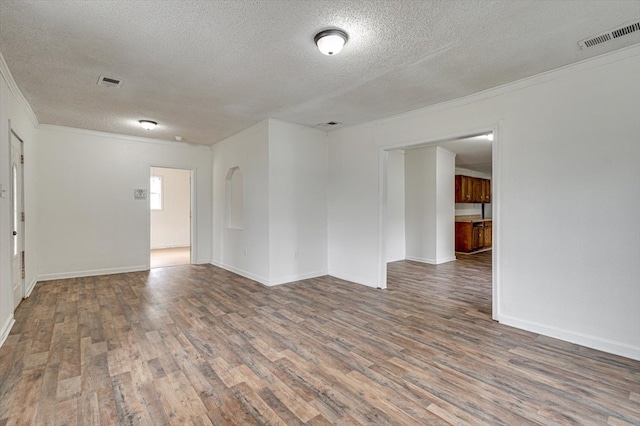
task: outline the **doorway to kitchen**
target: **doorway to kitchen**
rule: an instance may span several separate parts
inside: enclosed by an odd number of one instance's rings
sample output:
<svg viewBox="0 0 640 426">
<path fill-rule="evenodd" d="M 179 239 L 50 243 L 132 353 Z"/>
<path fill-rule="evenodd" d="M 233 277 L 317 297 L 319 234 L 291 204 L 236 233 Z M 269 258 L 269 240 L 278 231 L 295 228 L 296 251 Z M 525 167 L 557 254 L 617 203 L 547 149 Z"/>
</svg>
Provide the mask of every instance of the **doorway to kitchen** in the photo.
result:
<svg viewBox="0 0 640 426">
<path fill-rule="evenodd" d="M 483 286 L 487 289 L 475 304 L 480 314 L 497 318 L 498 296 L 498 261 L 499 257 L 497 204 L 498 200 L 497 125 L 437 140 L 384 146 L 380 149 L 380 233 L 381 245 L 379 269 L 380 287 L 385 288 L 395 279 L 408 279 L 421 281 L 426 285 L 446 276 L 443 289 L 455 287 L 453 280 L 468 281 L 462 285 Z M 466 255 L 458 252 L 456 244 L 456 225 L 457 220 L 468 220 L 486 225 L 485 232 L 492 232 L 483 240 L 486 247 L 492 247 L 477 255 Z M 458 202 L 455 193 L 456 175 L 467 175 L 480 182 L 485 182 L 490 192 L 481 187 L 486 197 L 490 193 L 490 199 L 467 204 Z M 479 271 L 478 277 L 470 277 L 468 268 Z"/>
<path fill-rule="evenodd" d="M 155 268 L 188 264 L 192 264 L 192 213 L 192 205 L 191 170 L 173 168 L 151 167 L 150 172 L 149 198 L 150 216 L 150 267 Z"/>
</svg>

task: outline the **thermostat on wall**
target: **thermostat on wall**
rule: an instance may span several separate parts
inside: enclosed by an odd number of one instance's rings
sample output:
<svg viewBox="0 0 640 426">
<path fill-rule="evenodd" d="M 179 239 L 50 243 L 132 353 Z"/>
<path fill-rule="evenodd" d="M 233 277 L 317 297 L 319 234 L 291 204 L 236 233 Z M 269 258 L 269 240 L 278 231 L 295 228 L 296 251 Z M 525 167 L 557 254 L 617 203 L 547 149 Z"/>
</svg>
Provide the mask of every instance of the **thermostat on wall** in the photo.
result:
<svg viewBox="0 0 640 426">
<path fill-rule="evenodd" d="M 134 189 L 134 199 L 139 200 L 146 200 L 147 198 L 147 190 L 145 189 Z"/>
</svg>

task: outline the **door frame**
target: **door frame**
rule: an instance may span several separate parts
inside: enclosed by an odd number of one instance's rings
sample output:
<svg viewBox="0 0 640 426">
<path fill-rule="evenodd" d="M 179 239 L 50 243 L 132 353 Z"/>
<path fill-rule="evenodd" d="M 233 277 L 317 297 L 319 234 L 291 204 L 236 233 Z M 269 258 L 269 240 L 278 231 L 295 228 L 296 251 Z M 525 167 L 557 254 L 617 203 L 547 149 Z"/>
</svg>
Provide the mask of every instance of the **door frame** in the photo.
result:
<svg viewBox="0 0 640 426">
<path fill-rule="evenodd" d="M 500 226 L 500 165 L 499 158 L 501 121 L 485 126 L 466 130 L 433 138 L 427 138 L 404 142 L 383 145 L 379 147 L 379 192 L 378 209 L 379 215 L 378 238 L 379 242 L 378 259 L 378 283 L 377 287 L 383 289 L 387 288 L 387 261 L 386 257 L 387 245 L 387 211 L 388 151 L 404 149 L 420 146 L 434 146 L 442 142 L 493 132 L 492 153 L 492 191 L 491 195 L 492 209 L 492 301 L 492 319 L 498 321 L 500 317 L 499 307 L 500 287 L 500 255 L 500 240 L 499 236 Z"/>
<path fill-rule="evenodd" d="M 196 227 L 197 221 L 196 197 L 197 179 L 197 168 L 186 166 L 181 166 L 152 163 L 148 163 L 147 168 L 146 188 L 149 195 L 149 188 L 152 168 L 160 168 L 190 171 L 190 264 L 197 264 L 197 231 Z M 150 242 L 151 234 L 151 221 L 150 198 L 148 195 L 146 206 L 146 239 L 147 243 L 146 258 L 146 270 L 151 270 L 151 246 Z"/>
<path fill-rule="evenodd" d="M 10 190 L 10 223 L 11 221 L 10 231 L 13 232 L 14 206 L 16 202 L 14 195 L 14 191 L 13 164 L 15 160 L 13 154 L 13 138 L 18 139 L 20 148 L 18 154 L 23 160 L 24 156 L 24 140 L 20 136 L 16 130 L 12 128 L 10 121 L 9 124 L 9 149 L 10 153 L 9 158 Z M 26 297 L 26 266 L 25 262 L 26 252 L 26 240 L 25 236 L 26 226 L 26 219 L 18 219 L 18 245 L 19 251 L 18 255 L 20 264 L 19 273 L 20 301 Z M 21 167 L 19 169 L 20 176 L 18 178 L 19 186 L 17 189 L 18 195 L 21 199 L 21 207 L 18 213 L 20 215 L 24 214 L 26 217 L 24 182 L 24 162 L 19 159 Z M 12 311 L 14 311 L 21 302 L 15 303 L 14 282 L 14 272 L 13 263 L 15 257 L 13 253 L 14 249 L 13 235 L 11 235 L 10 252 L 12 301 Z"/>
</svg>

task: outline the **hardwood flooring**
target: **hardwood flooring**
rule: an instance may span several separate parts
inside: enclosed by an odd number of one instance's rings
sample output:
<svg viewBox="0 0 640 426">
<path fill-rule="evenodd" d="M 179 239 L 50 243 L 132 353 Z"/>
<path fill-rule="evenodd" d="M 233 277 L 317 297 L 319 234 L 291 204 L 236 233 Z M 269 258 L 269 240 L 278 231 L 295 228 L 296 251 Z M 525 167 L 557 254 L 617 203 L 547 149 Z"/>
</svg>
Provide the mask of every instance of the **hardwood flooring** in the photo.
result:
<svg viewBox="0 0 640 426">
<path fill-rule="evenodd" d="M 152 268 L 182 265 L 190 264 L 191 251 L 190 247 L 175 247 L 177 248 L 154 249 L 150 250 L 150 267 Z"/>
<path fill-rule="evenodd" d="M 626 359 L 497 324 L 490 319 L 490 252 L 435 267 L 402 260 L 389 265 L 389 289 L 378 290 L 326 277 L 269 288 L 210 265 L 187 265 L 141 272 L 39 283 L 31 296 L 18 307 L 14 328 L 0 352 L 0 425 L 28 424 L 177 425 L 188 424 L 289 425 L 304 424 L 439 425 L 443 424 L 496 425 L 640 425 L 640 362 Z"/>
</svg>

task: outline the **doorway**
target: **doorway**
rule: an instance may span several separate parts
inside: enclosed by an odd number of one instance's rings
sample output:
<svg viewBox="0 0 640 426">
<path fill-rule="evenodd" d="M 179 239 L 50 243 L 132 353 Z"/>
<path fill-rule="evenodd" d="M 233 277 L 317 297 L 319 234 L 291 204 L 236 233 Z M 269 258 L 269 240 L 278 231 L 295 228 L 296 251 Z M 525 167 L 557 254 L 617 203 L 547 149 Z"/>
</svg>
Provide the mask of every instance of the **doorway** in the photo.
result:
<svg viewBox="0 0 640 426">
<path fill-rule="evenodd" d="M 150 214 L 150 267 L 153 268 L 192 264 L 192 190 L 191 183 L 192 171 L 186 169 L 151 167 L 150 172 L 149 200 Z"/>
<path fill-rule="evenodd" d="M 25 294 L 24 289 L 25 265 L 24 210 L 23 173 L 23 141 L 11 130 L 11 221 L 12 233 L 11 242 L 13 307 L 15 309 L 22 300 Z"/>
<path fill-rule="evenodd" d="M 498 128 L 496 126 L 433 140 L 384 146 L 380 147 L 380 222 L 379 235 L 382 243 L 379 255 L 379 288 L 387 288 L 387 262 L 409 258 L 407 232 L 411 231 L 405 228 L 405 223 L 398 218 L 408 215 L 411 203 L 416 204 L 416 200 L 405 199 L 409 193 L 399 195 L 391 191 L 404 191 L 404 160 L 412 151 L 437 147 L 455 153 L 459 145 L 469 142 L 476 142 L 480 139 L 492 137 L 488 153 L 489 170 L 482 170 L 491 182 L 491 205 L 477 207 L 483 210 L 478 214 L 483 219 L 490 218 L 493 222 L 492 236 L 493 246 L 484 258 L 490 262 L 482 262 L 488 269 L 487 286 L 489 284 L 491 317 L 498 319 L 499 278 L 497 275 L 499 254 L 498 223 L 498 175 Z M 460 166 L 457 161 L 448 178 L 451 182 L 451 199 L 444 204 L 450 205 L 450 217 L 446 222 L 444 235 L 450 235 L 454 238 L 453 226 L 460 211 L 464 206 L 455 204 L 453 198 L 453 174 L 458 174 Z M 436 257 L 420 259 L 411 259 L 428 264 L 439 265 L 439 261 L 431 262 L 432 259 L 448 261 L 448 257 L 438 252 Z M 477 153 L 467 151 L 464 168 L 471 169 L 473 162 L 478 160 Z M 443 244 L 450 247 L 451 260 L 455 260 L 454 251 L 454 241 L 438 240 L 436 250 L 440 250 Z M 455 261 L 447 266 L 436 266 L 439 275 L 454 267 Z M 434 202 L 427 197 L 418 201 L 424 206 Z M 394 202 L 403 204 L 401 208 L 389 204 Z M 404 235 L 393 235 L 394 229 Z M 436 230 L 431 230 L 432 235 L 441 234 Z M 439 169 L 433 176 L 440 176 L 441 172 Z M 436 271 L 431 265 L 427 270 Z M 432 228 L 436 229 L 436 225 L 430 224 Z M 438 206 L 438 218 L 441 211 Z M 436 183 L 436 189 L 441 184 Z M 437 201 L 442 205 L 442 199 Z M 442 168 L 439 161 L 438 168 Z M 451 168 L 448 164 L 445 169 Z M 403 246 L 407 251 L 403 252 Z"/>
</svg>

